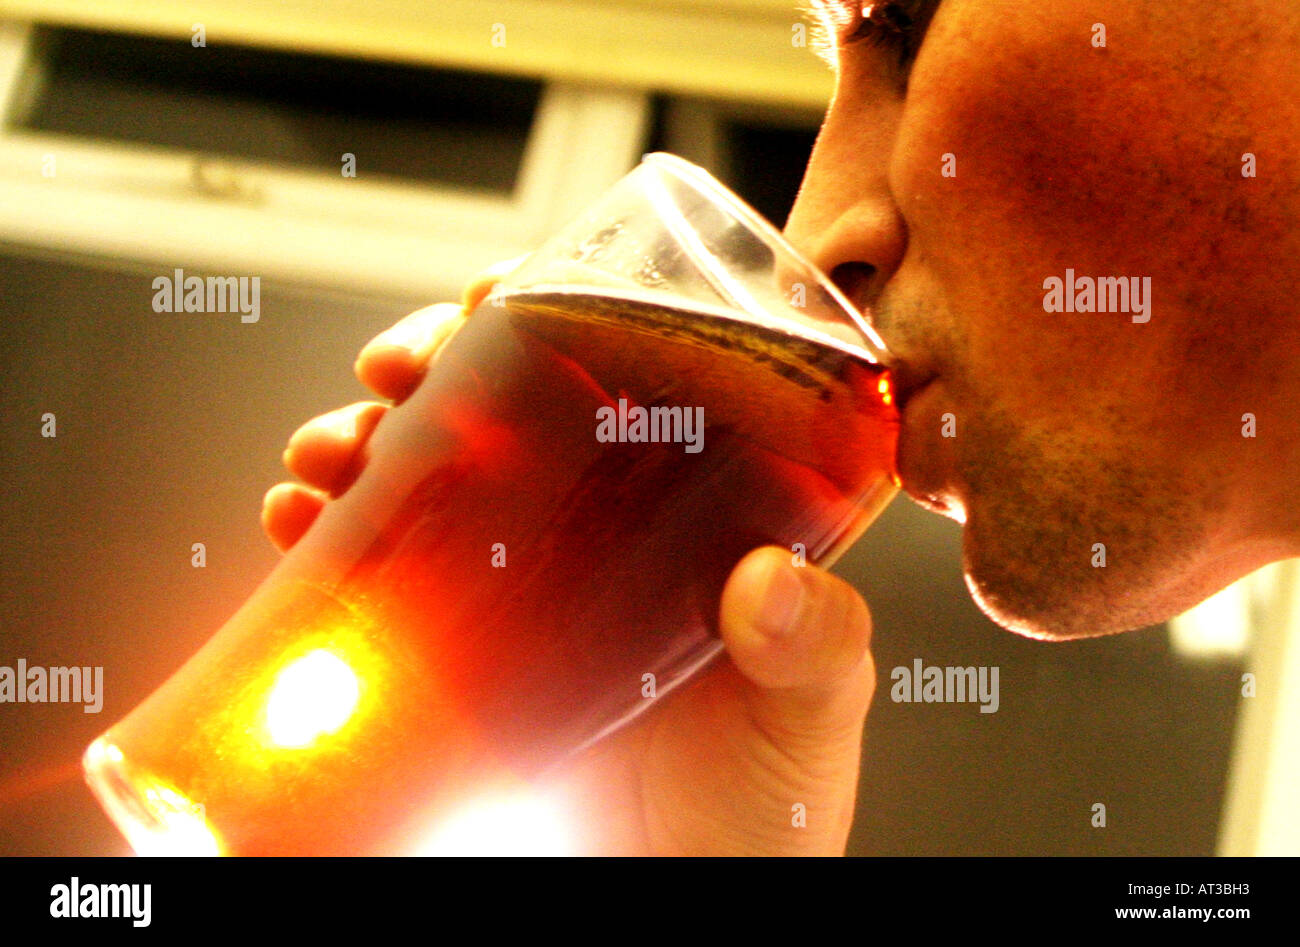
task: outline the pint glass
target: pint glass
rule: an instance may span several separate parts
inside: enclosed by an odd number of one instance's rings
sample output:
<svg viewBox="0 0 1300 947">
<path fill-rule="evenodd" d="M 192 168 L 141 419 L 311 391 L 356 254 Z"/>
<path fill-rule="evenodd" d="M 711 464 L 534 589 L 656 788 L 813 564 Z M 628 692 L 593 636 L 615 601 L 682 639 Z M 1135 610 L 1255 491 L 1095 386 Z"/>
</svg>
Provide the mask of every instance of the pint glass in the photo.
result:
<svg viewBox="0 0 1300 947">
<path fill-rule="evenodd" d="M 897 489 L 892 473 L 897 425 L 884 353 L 857 311 L 765 221 L 699 168 L 671 156 L 652 155 L 503 280 L 437 355 L 410 398 L 386 414 L 368 441 L 364 469 L 221 630 L 156 692 L 93 743 L 84 756 L 88 782 L 138 852 L 249 854 L 404 854 L 450 815 L 492 789 L 525 785 L 653 705 L 721 652 L 716 619 L 723 582 L 737 561 L 756 546 L 775 543 L 800 561 L 829 563 L 862 532 Z"/>
</svg>

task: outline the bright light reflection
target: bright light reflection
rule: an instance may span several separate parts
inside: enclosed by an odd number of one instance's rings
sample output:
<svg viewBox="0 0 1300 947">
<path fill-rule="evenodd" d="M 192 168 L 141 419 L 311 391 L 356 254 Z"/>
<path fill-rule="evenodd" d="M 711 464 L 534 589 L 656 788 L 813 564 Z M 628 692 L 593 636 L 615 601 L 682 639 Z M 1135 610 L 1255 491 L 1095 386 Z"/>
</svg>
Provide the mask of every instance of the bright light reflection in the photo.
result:
<svg viewBox="0 0 1300 947">
<path fill-rule="evenodd" d="M 360 683 L 356 674 L 346 662 L 331 652 L 317 649 L 292 662 L 278 675 L 267 704 L 267 728 L 272 742 L 280 747 L 299 748 L 308 746 L 321 736 L 333 733 L 343 726 L 355 711 L 360 695 Z"/>
<path fill-rule="evenodd" d="M 124 755 L 119 747 L 100 737 L 89 746 L 85 754 L 84 763 L 90 785 L 112 819 L 121 830 L 136 853 L 142 856 L 215 856 L 220 854 L 220 847 L 216 834 L 208 823 L 203 805 L 194 802 L 180 792 L 143 774 L 132 773 L 126 765 Z"/>
<path fill-rule="evenodd" d="M 890 383 L 887 377 L 881 377 L 878 383 L 878 393 L 882 395 L 882 401 L 887 406 L 893 402 Z"/>
<path fill-rule="evenodd" d="M 139 856 L 151 857 L 204 856 L 216 856 L 220 854 L 217 839 L 207 823 L 203 806 L 192 802 L 182 794 L 165 786 L 151 786 L 143 790 L 144 802 L 157 825 L 146 827 L 138 825 L 134 831 L 128 830 L 128 840 Z"/>
<path fill-rule="evenodd" d="M 557 857 L 574 855 L 574 834 L 560 807 L 552 801 L 537 796 L 520 794 L 480 802 L 452 816 L 415 854 L 422 856 L 490 856 Z"/>
</svg>

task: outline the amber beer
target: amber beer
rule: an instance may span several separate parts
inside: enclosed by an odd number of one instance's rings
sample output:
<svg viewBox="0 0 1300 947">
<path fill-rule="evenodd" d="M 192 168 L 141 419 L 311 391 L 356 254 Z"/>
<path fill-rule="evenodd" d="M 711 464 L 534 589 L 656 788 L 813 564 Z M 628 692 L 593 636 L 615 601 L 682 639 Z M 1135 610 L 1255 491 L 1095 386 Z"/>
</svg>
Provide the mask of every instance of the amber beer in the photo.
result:
<svg viewBox="0 0 1300 947">
<path fill-rule="evenodd" d="M 734 563 L 754 547 L 772 543 L 824 563 L 854 540 L 892 495 L 896 425 L 887 373 L 859 352 L 831 337 L 751 324 L 724 310 L 686 309 L 673 297 L 559 288 L 488 298 L 441 352 L 410 400 L 387 415 L 371 437 L 365 469 L 225 628 L 185 668 L 91 749 L 113 778 L 97 790 L 111 811 L 135 816 L 137 848 L 160 842 L 237 855 L 406 853 L 458 807 L 493 789 L 532 778 L 652 704 L 720 650 L 716 624 L 721 588 Z M 634 421 L 658 407 L 655 440 Z"/>
</svg>

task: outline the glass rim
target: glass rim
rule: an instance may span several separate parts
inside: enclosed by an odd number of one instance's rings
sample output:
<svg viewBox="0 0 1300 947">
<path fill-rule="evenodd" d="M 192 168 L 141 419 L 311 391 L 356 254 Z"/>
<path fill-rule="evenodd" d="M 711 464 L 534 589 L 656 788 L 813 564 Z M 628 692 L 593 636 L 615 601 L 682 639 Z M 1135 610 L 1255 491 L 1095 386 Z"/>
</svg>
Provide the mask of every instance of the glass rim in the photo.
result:
<svg viewBox="0 0 1300 947">
<path fill-rule="evenodd" d="M 773 224 L 704 168 L 670 152 L 649 152 L 642 155 L 642 162 L 671 174 L 717 202 L 764 242 L 787 255 L 807 271 L 840 309 L 849 317 L 850 324 L 861 333 L 866 353 L 875 361 L 887 366 L 893 361 L 888 349 L 874 327 L 822 271 L 790 243 Z"/>
</svg>

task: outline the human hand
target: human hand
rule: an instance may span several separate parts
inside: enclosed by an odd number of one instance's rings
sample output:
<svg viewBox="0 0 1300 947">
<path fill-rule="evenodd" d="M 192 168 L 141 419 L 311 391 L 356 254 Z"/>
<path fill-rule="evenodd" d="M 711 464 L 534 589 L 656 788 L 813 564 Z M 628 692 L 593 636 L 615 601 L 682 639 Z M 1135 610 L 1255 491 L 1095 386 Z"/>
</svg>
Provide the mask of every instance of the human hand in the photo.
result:
<svg viewBox="0 0 1300 947">
<path fill-rule="evenodd" d="M 720 630 L 727 654 L 617 732 L 579 754 L 552 778 L 553 787 L 585 821 L 575 827 L 577 850 L 587 854 L 653 855 L 842 854 L 852 824 L 863 726 L 876 680 L 869 648 L 870 618 L 865 604 L 849 584 L 814 566 L 795 567 L 789 550 L 769 547 L 752 551 L 732 571 L 721 599 Z M 281 551 L 293 547 L 331 497 L 341 495 L 360 472 L 366 441 L 389 406 L 373 400 L 354 404 L 309 420 L 291 437 L 283 461 L 305 484 L 279 483 L 267 493 L 262 515 L 264 530 Z M 415 388 L 427 364 L 513 262 L 486 271 L 466 288 L 462 304 L 437 304 L 411 314 L 367 344 L 355 364 L 358 378 L 379 396 L 399 404 Z"/>
</svg>

